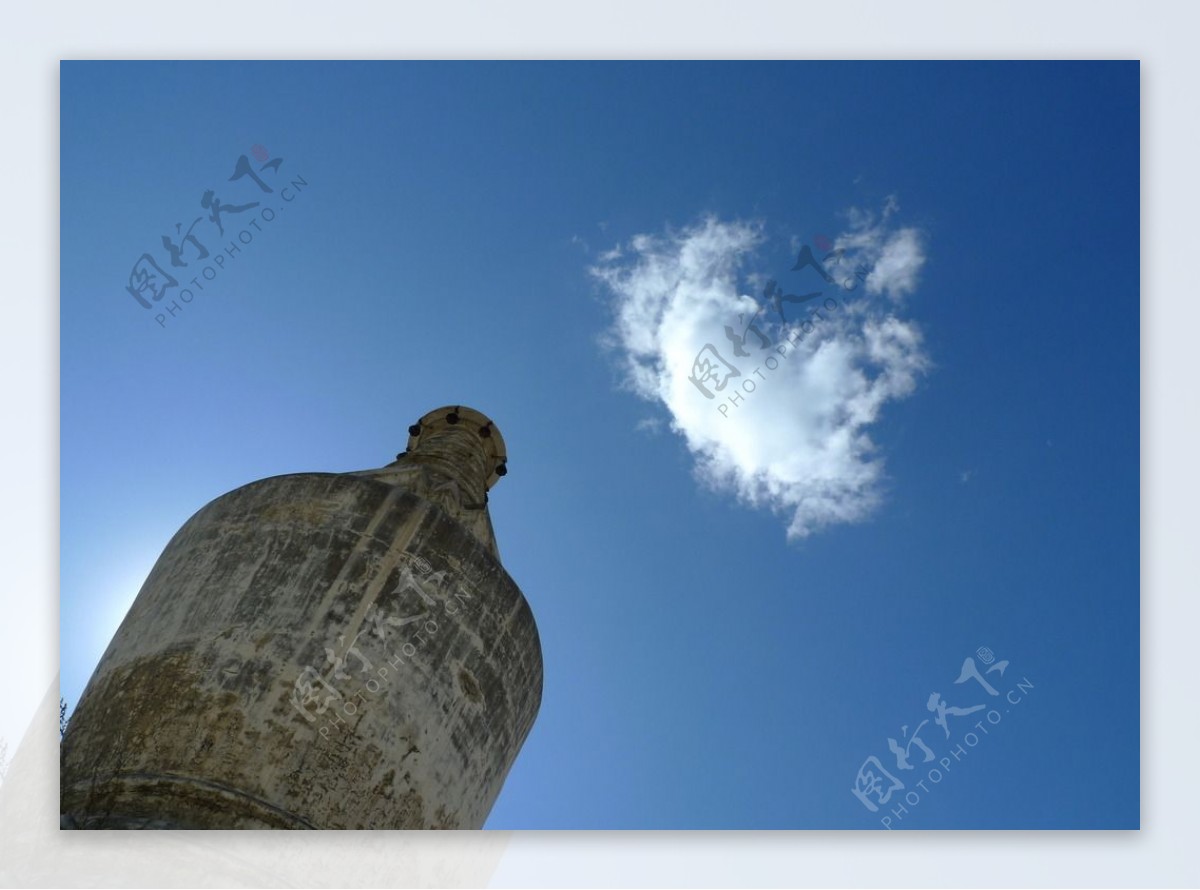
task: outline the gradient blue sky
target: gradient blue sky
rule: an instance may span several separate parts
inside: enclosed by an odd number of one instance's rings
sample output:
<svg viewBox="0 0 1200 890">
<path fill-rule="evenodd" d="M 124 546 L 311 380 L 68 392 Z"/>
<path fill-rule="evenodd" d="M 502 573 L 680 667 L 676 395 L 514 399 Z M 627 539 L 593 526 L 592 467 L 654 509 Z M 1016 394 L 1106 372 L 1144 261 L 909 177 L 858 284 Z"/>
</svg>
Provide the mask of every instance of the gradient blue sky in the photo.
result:
<svg viewBox="0 0 1200 890">
<path fill-rule="evenodd" d="M 543 708 L 487 825 L 498 828 L 880 828 L 849 789 L 868 755 L 889 763 L 887 738 L 924 719 L 930 692 L 952 697 L 962 660 L 985 645 L 1010 662 L 1001 690 L 1025 676 L 1035 686 L 895 828 L 1131 828 L 1139 825 L 1139 349 L 1139 69 L 1137 63 L 75 63 L 61 65 L 61 608 L 62 693 L 72 705 L 162 547 L 188 516 L 221 493 L 265 475 L 378 467 L 403 449 L 408 423 L 439 404 L 468 404 L 493 416 L 508 441 L 510 471 L 490 500 L 504 565 L 525 591 L 539 625 L 546 663 Z M 778 247 L 763 250 L 761 271 L 788 283 L 787 239 L 842 232 L 848 207 L 879 209 L 894 195 L 900 223 L 921 230 L 927 260 L 904 314 L 922 329 L 931 366 L 911 395 L 887 404 L 869 431 L 887 465 L 883 504 L 868 517 L 788 541 L 786 518 L 703 486 L 665 408 L 623 389 L 620 356 L 599 343 L 613 323 L 612 296 L 589 272 L 607 249 L 703 219 L 762 220 Z M 252 184 L 226 182 L 237 158 L 259 143 L 308 186 L 164 328 L 124 290 L 133 263 L 176 225 L 198 217 L 205 189 L 230 202 L 258 199 Z M 957 744 L 930 723 L 922 735 L 940 757 Z"/>
</svg>

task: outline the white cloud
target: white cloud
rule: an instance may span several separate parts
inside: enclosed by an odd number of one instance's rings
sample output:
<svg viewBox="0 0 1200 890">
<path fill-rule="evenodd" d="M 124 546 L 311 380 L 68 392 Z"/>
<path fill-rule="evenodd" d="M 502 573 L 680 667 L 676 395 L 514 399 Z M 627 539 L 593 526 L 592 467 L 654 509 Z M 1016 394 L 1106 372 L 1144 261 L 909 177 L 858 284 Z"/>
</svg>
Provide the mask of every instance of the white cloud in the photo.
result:
<svg viewBox="0 0 1200 890">
<path fill-rule="evenodd" d="M 896 301 L 915 290 L 919 274 L 925 262 L 923 239 L 916 228 L 891 228 L 888 224 L 889 218 L 900 209 L 895 196 L 889 196 L 878 219 L 870 212 L 854 209 L 847 214 L 850 224 L 849 229 L 835 239 L 833 249 L 846 251 L 853 256 L 855 264 L 862 261 L 872 268 L 866 282 L 867 292 L 872 295 L 884 295 Z"/>
<path fill-rule="evenodd" d="M 765 240 L 761 223 L 725 222 L 709 217 L 684 230 L 634 237 L 629 244 L 604 254 L 591 271 L 611 295 L 616 320 L 607 340 L 620 357 L 628 386 L 641 397 L 666 407 L 673 430 L 683 436 L 695 458 L 697 477 L 706 485 L 786 517 L 788 538 L 802 538 L 833 523 L 862 521 L 882 502 L 883 461 L 868 432 L 887 402 L 909 395 L 929 365 L 917 324 L 898 315 L 905 296 L 914 292 L 925 257 L 922 237 L 915 229 L 892 227 L 888 221 L 897 208 L 891 198 L 879 216 L 852 210 L 847 228 L 833 243 L 842 253 L 834 278 L 854 285 L 853 270 L 862 262 L 870 269 L 864 284 L 849 292 L 823 282 L 809 269 L 815 287 L 805 288 L 779 276 L 784 290 L 811 291 L 821 288 L 838 303 L 804 334 L 799 321 L 821 302 L 782 306 L 791 324 L 766 327 L 767 308 L 756 323 L 775 344 L 764 351 L 753 333 L 746 334 L 745 357 L 735 356 L 725 326 L 741 332 L 760 308 L 753 298 L 739 291 L 738 281 L 752 281 L 758 294 L 766 276 L 752 262 Z M 714 398 L 706 399 L 692 379 L 694 361 L 705 344 L 712 344 L 723 359 L 740 370 L 719 393 L 710 379 L 708 387 Z M 781 346 L 785 337 L 800 338 L 794 346 Z M 743 399 L 729 406 L 735 387 Z"/>
<path fill-rule="evenodd" d="M 656 435 L 663 429 L 663 422 L 661 418 L 655 417 L 649 417 L 639 420 L 635 425 L 635 430 L 652 435 Z"/>
</svg>

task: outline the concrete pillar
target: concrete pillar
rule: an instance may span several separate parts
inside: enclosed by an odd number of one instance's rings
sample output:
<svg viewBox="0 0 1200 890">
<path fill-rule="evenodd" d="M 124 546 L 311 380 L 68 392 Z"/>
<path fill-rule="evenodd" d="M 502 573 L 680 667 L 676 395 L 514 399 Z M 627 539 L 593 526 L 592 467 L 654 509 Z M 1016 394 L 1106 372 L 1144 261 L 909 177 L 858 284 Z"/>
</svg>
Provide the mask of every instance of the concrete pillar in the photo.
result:
<svg viewBox="0 0 1200 890">
<path fill-rule="evenodd" d="M 542 657 L 534 617 L 519 588 L 501 565 L 486 504 L 488 491 L 507 470 L 503 437 L 487 417 L 466 407 L 452 406 L 432 411 L 411 427 L 408 450 L 385 468 L 351 473 L 308 473 L 265 478 L 219 497 L 190 518 L 165 548 L 106 651 L 74 712 L 63 744 L 62 809 L 64 826 L 83 828 L 481 828 L 536 717 L 542 692 Z"/>
</svg>

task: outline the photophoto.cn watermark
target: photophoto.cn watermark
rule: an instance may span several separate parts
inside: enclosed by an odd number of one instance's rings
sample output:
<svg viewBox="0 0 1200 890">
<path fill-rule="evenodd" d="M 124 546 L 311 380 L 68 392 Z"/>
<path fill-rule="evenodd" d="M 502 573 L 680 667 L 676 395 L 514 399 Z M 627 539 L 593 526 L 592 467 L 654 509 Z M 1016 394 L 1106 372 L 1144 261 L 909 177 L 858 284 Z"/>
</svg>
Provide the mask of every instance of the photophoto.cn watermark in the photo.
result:
<svg viewBox="0 0 1200 890">
<path fill-rule="evenodd" d="M 882 826 L 888 829 L 915 815 L 916 811 L 936 794 L 943 781 L 968 761 L 972 754 L 1000 725 L 1005 716 L 1026 699 L 1035 686 L 1027 677 L 1007 678 L 1009 688 L 1003 692 L 996 687 L 1005 685 L 1005 673 L 1010 663 L 1006 660 L 997 661 L 992 650 L 982 646 L 973 657 L 966 658 L 954 683 L 964 688 L 954 691 L 954 700 L 960 703 L 952 705 L 936 690 L 927 697 L 925 708 L 933 717 L 924 719 L 910 733 L 908 724 L 900 727 L 899 739 L 887 737 L 887 745 L 894 762 L 885 767 L 879 756 L 873 755 L 866 758 L 855 777 L 851 792 L 870 814 L 876 814 Z M 924 738 L 920 735 L 931 719 L 936 728 Z M 922 758 L 914 762 L 914 745 Z"/>
<path fill-rule="evenodd" d="M 307 665 L 295 681 L 291 695 L 291 704 L 325 741 L 349 728 L 345 717 L 352 717 L 387 691 L 401 669 L 412 664 L 442 628 L 438 617 L 455 615 L 472 606 L 475 597 L 460 580 L 450 578 L 446 571 L 433 571 L 429 563 L 420 556 L 405 554 L 399 569 L 399 579 L 391 592 L 394 597 L 394 611 L 386 611 L 377 601 L 369 607 L 361 630 L 347 641 L 345 634 L 338 638 L 336 647 L 325 646 L 325 660 L 320 667 Z"/>
<path fill-rule="evenodd" d="M 239 259 L 257 235 L 265 234 L 267 229 L 309 184 L 302 176 L 281 174 L 283 158 L 271 158 L 265 146 L 255 144 L 250 151 L 254 161 L 244 154 L 238 157 L 228 182 L 239 184 L 233 190 L 241 203 L 223 201 L 214 189 L 203 190 L 198 203 L 204 213 L 195 217 L 185 230 L 183 221 L 175 223 L 173 231 L 161 235 L 162 246 L 157 255 L 145 251 L 133 264 L 125 290 L 142 309 L 152 312 L 154 321 L 162 328 L 182 313 L 193 300 Z"/>
<path fill-rule="evenodd" d="M 752 359 L 740 365 L 726 359 L 712 342 L 705 343 L 696 356 L 689 379 L 703 397 L 716 403 L 717 410 L 726 418 L 769 377 L 762 371 L 773 372 L 827 316 L 840 307 L 838 301 L 821 290 L 800 294 L 786 293 L 775 279 L 769 279 L 763 290 L 764 306 L 755 301 L 756 311 L 747 322 L 744 314 L 738 318 L 738 326 L 724 325 L 724 331 L 734 359 Z M 822 235 L 813 240 L 818 250 L 827 253 L 819 259 L 810 245 L 804 244 L 791 271 L 811 269 L 828 285 L 832 285 L 836 292 L 851 292 L 866 280 L 872 270 L 867 264 L 859 263 L 852 272 L 837 268 L 844 263 L 846 251 L 841 249 L 832 250 L 832 244 Z M 807 317 L 788 321 L 784 311 L 785 304 L 805 306 Z M 752 334 L 759 354 L 755 355 L 746 348 Z M 725 394 L 727 388 L 731 392 L 718 402 L 717 394 Z M 758 362 L 752 370 L 745 370 L 752 362 Z M 834 275 L 830 269 L 837 269 L 841 279 Z M 733 378 L 744 378 L 731 385 Z"/>
</svg>

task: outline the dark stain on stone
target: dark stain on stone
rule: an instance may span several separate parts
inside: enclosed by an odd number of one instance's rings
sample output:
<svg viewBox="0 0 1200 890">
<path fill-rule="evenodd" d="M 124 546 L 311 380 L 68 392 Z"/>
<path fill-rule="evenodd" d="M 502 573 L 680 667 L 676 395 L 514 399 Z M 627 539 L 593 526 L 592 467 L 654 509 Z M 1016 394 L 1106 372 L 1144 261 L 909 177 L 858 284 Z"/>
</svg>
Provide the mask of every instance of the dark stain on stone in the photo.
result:
<svg viewBox="0 0 1200 890">
<path fill-rule="evenodd" d="M 479 685 L 475 678 L 466 668 L 461 668 L 458 674 L 458 679 L 460 687 L 468 699 L 473 702 L 478 703 L 483 701 L 483 695 Z"/>
</svg>

